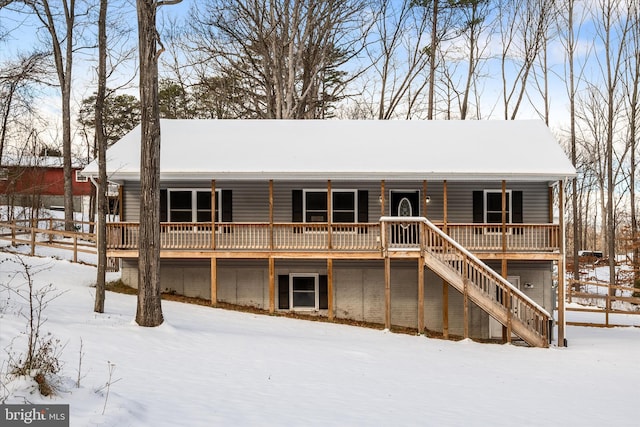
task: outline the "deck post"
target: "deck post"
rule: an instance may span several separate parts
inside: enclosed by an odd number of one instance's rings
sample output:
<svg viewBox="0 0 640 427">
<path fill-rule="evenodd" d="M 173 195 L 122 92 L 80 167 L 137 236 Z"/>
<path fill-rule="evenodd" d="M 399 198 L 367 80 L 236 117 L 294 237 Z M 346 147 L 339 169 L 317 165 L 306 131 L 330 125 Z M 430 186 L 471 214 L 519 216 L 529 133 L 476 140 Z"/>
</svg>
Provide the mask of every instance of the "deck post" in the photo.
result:
<svg viewBox="0 0 640 427">
<path fill-rule="evenodd" d="M 506 214 L 506 181 L 502 179 L 502 186 L 501 191 L 502 189 L 501 202 L 501 217 L 502 227 L 501 238 L 502 250 L 503 254 L 506 253 L 507 248 L 506 231 L 506 225 L 507 221 Z"/>
<path fill-rule="evenodd" d="M 464 286 L 463 291 L 463 322 L 464 320 L 463 329 L 463 336 L 465 339 L 469 338 L 469 300 L 468 289 L 469 281 L 467 272 L 468 266 L 468 261 L 466 255 L 463 259 L 463 282 Z"/>
<path fill-rule="evenodd" d="M 418 259 L 418 323 L 418 333 L 423 334 L 425 329 L 424 310 L 424 277 L 425 261 L 422 252 Z"/>
<path fill-rule="evenodd" d="M 443 223 L 444 221 L 443 228 L 443 232 L 447 234 L 448 234 L 448 201 L 447 182 L 445 179 L 443 182 Z"/>
<path fill-rule="evenodd" d="M 211 180 L 211 250 L 215 250 L 216 246 L 215 237 L 215 220 L 216 202 L 217 204 L 216 195 L 216 184 L 215 180 Z"/>
<path fill-rule="evenodd" d="M 511 316 L 510 311 L 510 307 L 507 302 L 508 295 L 505 295 L 503 291 L 502 296 L 502 302 L 508 310 L 507 317 L 507 325 L 503 325 L 502 330 L 502 342 L 511 342 L 510 323 Z M 501 261 L 501 276 L 505 279 L 507 279 L 508 273 L 508 262 L 504 257 Z"/>
<path fill-rule="evenodd" d="M 333 295 L 334 291 L 333 286 L 333 259 L 328 257 L 327 262 L 327 298 L 328 318 L 329 322 L 334 320 L 334 306 Z"/>
<path fill-rule="evenodd" d="M 273 179 L 270 179 L 269 182 L 269 247 L 272 251 L 274 247 L 273 245 L 274 239 L 273 239 L 274 205 L 274 194 Z"/>
<path fill-rule="evenodd" d="M 124 217 L 123 216 L 124 212 L 123 197 L 123 187 L 122 185 L 118 185 L 118 209 L 119 221 L 124 221 Z"/>
<path fill-rule="evenodd" d="M 421 217 L 422 216 L 426 218 L 427 218 L 427 181 L 423 179 L 423 186 L 422 191 L 423 191 L 421 203 L 423 208 Z"/>
<path fill-rule="evenodd" d="M 448 284 L 443 278 L 442 283 L 443 287 L 442 300 L 443 330 L 443 338 L 448 340 L 449 336 L 449 313 L 448 288 Z"/>
<path fill-rule="evenodd" d="M 384 262 L 385 284 L 385 329 L 391 329 L 391 301 L 390 276 L 390 272 L 391 264 L 389 256 L 385 256 Z"/>
<path fill-rule="evenodd" d="M 275 312 L 275 261 L 273 257 L 269 257 L 268 261 L 269 267 L 268 266 L 269 272 L 269 313 L 272 314 Z"/>
<path fill-rule="evenodd" d="M 218 301 L 217 298 L 217 259 L 214 255 L 210 259 L 211 281 L 210 285 L 211 289 L 211 305 L 216 306 Z"/>
<path fill-rule="evenodd" d="M 557 293 L 558 332 L 557 347 L 564 347 L 565 339 L 565 255 L 565 249 L 566 241 L 564 217 L 564 181 L 560 180 L 558 183 L 558 208 L 559 216 L 560 242 L 560 253 L 558 259 L 558 282 Z"/>
<path fill-rule="evenodd" d="M 381 217 L 385 216 L 385 181 L 381 179 L 380 190 L 380 200 L 379 198 L 380 204 L 380 215 Z"/>
<path fill-rule="evenodd" d="M 328 250 L 332 250 L 332 185 L 331 180 L 327 180 L 327 213 L 328 231 L 327 235 L 328 239 L 327 243 L 328 245 Z"/>
</svg>

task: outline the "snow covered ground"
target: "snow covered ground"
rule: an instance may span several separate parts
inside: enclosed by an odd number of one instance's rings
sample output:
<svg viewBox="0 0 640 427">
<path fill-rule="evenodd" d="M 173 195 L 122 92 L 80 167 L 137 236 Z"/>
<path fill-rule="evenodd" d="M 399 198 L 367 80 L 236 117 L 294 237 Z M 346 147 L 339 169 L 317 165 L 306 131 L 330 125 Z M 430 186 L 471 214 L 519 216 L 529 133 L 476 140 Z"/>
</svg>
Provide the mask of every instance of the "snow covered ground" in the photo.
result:
<svg viewBox="0 0 640 427">
<path fill-rule="evenodd" d="M 640 328 L 607 328 L 568 327 L 569 348 L 532 349 L 509 345 L 480 344 L 469 341 L 453 342 L 349 326 L 235 312 L 174 302 L 162 302 L 166 322 L 158 328 L 140 328 L 134 323 L 136 296 L 107 293 L 105 314 L 93 314 L 95 268 L 62 260 L 23 257 L 40 272 L 34 277 L 38 286 L 52 283 L 65 294 L 51 302 L 45 314 L 49 321 L 42 327 L 66 343 L 61 358 L 64 363 L 58 395 L 52 399 L 39 397 L 29 381 L 1 379 L 0 396 L 8 403 L 70 403 L 71 426 L 297 426 L 301 425 L 346 426 L 570 426 L 640 426 L 637 408 L 639 380 Z M 0 367 L 6 372 L 7 351 L 22 351 L 25 305 L 5 290 L 0 290 Z M 0 252 L 0 284 L 20 285 L 15 255 Z M 76 388 L 81 340 L 83 351 L 80 388 Z M 108 398 L 104 386 L 109 379 L 109 363 L 114 366 Z"/>
</svg>

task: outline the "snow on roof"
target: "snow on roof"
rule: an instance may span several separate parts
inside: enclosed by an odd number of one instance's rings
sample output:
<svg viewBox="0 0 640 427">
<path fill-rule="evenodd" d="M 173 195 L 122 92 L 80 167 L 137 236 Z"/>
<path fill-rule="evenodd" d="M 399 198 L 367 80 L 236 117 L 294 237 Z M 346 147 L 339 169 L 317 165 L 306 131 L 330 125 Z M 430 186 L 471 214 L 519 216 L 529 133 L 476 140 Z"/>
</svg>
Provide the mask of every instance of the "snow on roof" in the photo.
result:
<svg viewBox="0 0 640 427">
<path fill-rule="evenodd" d="M 391 180 L 408 179 L 490 180 L 497 179 L 554 181 L 575 175 L 574 168 L 546 125 L 539 121 L 406 121 L 296 120 L 176 120 L 162 119 L 161 124 L 161 178 L 174 180 L 203 179 L 339 179 Z M 107 167 L 109 178 L 116 181 L 139 179 L 140 157 L 140 125 L 110 148 L 107 154 Z M 97 164 L 94 160 L 84 170 L 83 175 L 97 175 Z"/>
<path fill-rule="evenodd" d="M 24 167 L 58 168 L 63 168 L 63 157 L 53 156 L 38 156 L 22 155 L 19 157 L 8 155 L 2 157 L 2 166 L 11 167 L 19 166 Z M 82 167 L 81 163 L 75 160 L 72 160 L 72 168 L 78 168 Z"/>
</svg>

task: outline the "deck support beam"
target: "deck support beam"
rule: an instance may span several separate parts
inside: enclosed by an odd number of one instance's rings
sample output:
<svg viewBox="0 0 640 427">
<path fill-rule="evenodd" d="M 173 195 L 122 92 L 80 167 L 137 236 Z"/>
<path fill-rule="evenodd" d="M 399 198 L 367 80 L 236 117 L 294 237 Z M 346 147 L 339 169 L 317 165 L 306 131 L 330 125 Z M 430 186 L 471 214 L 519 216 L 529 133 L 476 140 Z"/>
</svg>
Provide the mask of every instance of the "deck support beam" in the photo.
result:
<svg viewBox="0 0 640 427">
<path fill-rule="evenodd" d="M 334 300 L 333 295 L 334 297 L 333 280 L 333 259 L 328 257 L 327 262 L 327 298 L 328 318 L 329 322 L 334 320 Z"/>
<path fill-rule="evenodd" d="M 268 261 L 269 279 L 269 313 L 272 314 L 275 312 L 275 260 L 273 257 L 269 257 Z"/>
<path fill-rule="evenodd" d="M 447 282 L 443 278 L 442 283 L 443 288 L 442 295 L 442 312 L 443 320 L 442 318 L 443 326 L 443 339 L 449 339 L 449 297 L 448 299 L 449 286 Z"/>
<path fill-rule="evenodd" d="M 211 297 L 211 305 L 216 306 L 218 301 L 217 298 L 217 257 L 211 257 L 210 262 L 210 276 L 211 283 L 210 281 Z"/>
<path fill-rule="evenodd" d="M 424 310 L 424 279 L 425 261 L 422 253 L 418 259 L 418 318 L 418 333 L 423 334 L 425 329 Z"/>
<path fill-rule="evenodd" d="M 391 266 L 390 257 L 386 256 L 384 260 L 385 290 L 385 329 L 391 329 L 391 294 L 390 283 L 391 279 L 390 270 Z"/>
</svg>

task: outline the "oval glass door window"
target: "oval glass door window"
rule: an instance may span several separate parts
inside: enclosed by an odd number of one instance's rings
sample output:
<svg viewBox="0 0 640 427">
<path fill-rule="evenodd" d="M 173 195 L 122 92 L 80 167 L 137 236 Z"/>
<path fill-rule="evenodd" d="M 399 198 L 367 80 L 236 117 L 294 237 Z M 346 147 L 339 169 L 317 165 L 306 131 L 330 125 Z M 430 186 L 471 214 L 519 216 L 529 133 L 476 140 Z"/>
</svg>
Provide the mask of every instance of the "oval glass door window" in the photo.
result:
<svg viewBox="0 0 640 427">
<path fill-rule="evenodd" d="M 403 197 L 400 201 L 398 205 L 398 216 L 408 217 L 412 216 L 412 208 L 411 203 L 407 197 Z"/>
</svg>

